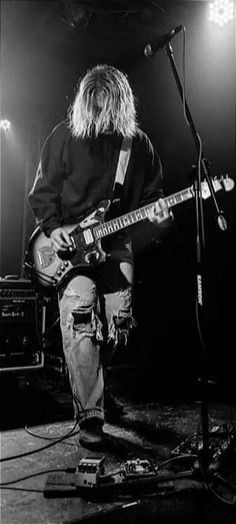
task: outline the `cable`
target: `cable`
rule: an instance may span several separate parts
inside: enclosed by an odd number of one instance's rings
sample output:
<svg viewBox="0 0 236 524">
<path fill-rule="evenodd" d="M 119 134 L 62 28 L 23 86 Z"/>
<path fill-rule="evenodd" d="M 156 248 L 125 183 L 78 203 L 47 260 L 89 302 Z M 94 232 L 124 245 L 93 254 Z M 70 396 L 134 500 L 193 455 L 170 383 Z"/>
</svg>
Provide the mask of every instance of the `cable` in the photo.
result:
<svg viewBox="0 0 236 524">
<path fill-rule="evenodd" d="M 8 457 L 0 458 L 0 463 L 3 462 L 10 460 L 16 459 L 36 453 L 40 451 L 42 451 L 56 444 L 65 440 L 71 436 L 74 436 L 80 432 L 80 429 L 74 433 L 73 433 L 76 427 L 79 423 L 78 419 L 77 418 L 72 429 L 65 435 L 59 438 L 41 436 L 34 434 L 28 430 L 27 426 L 24 428 L 27 433 L 35 437 L 36 438 L 41 438 L 47 440 L 52 440 L 54 441 L 42 447 L 32 451 Z M 75 396 L 73 394 L 71 395 L 75 402 L 78 409 L 78 402 Z M 80 413 L 84 413 L 89 410 L 82 410 L 84 411 L 80 411 Z"/>
<path fill-rule="evenodd" d="M 0 486 L 0 489 L 14 490 L 21 491 L 33 492 L 40 493 L 44 493 L 44 490 L 34 489 L 27 488 L 23 488 L 8 486 L 2 486 L 4 485 Z"/>
<path fill-rule="evenodd" d="M 171 457 L 171 458 L 166 460 L 158 465 L 158 469 L 162 468 L 165 465 L 174 461 L 177 461 L 181 459 L 187 458 L 191 458 L 195 459 L 198 458 L 198 455 L 194 454 L 183 454 L 175 457 Z"/>
<path fill-rule="evenodd" d="M 203 465 L 203 463 L 200 455 L 199 460 L 200 469 L 202 476 L 203 480 L 209 492 L 215 496 L 220 501 L 228 506 L 232 507 L 235 506 L 235 498 L 232 500 L 231 501 L 226 499 L 215 490 L 210 484 L 207 478 L 207 475 Z"/>
<path fill-rule="evenodd" d="M 45 331 L 44 337 L 46 337 L 47 334 L 57 325 L 60 320 L 60 316 L 59 315 L 56 319 Z"/>
<path fill-rule="evenodd" d="M 217 473 L 214 473 L 214 478 L 215 476 L 217 480 L 218 480 L 223 484 L 230 488 L 234 491 L 236 492 L 236 485 L 226 479 Z"/>
<path fill-rule="evenodd" d="M 36 333 L 37 339 L 39 346 L 39 347 L 42 352 L 44 351 L 44 347 L 41 334 L 40 336 L 39 327 L 38 310 L 39 294 L 37 293 L 36 292 L 35 310 L 35 319 Z"/>
<path fill-rule="evenodd" d="M 8 457 L 0 458 L 0 463 L 3 462 L 10 460 L 16 459 L 30 455 L 49 448 L 50 447 L 65 440 L 71 436 L 73 436 L 77 435 L 80 431 L 80 429 L 74 433 L 73 433 L 76 427 L 79 423 L 78 419 L 76 419 L 75 423 L 71 431 L 70 431 L 65 435 L 59 438 L 54 440 L 54 437 L 52 442 L 42 447 L 35 450 Z M 35 435 L 28 430 L 27 426 L 25 426 L 25 428 L 26 432 L 37 438 L 43 438 L 46 440 L 52 440 L 52 438 L 46 437 L 40 437 L 37 435 Z M 75 401 L 78 407 L 77 399 L 75 398 L 73 394 L 72 393 L 72 397 Z M 79 413 L 88 411 L 89 410 L 84 410 Z"/>
<path fill-rule="evenodd" d="M 198 455 L 190 454 L 185 454 L 174 457 L 173 456 L 173 460 L 190 457 L 194 457 L 198 459 L 198 460 L 203 481 L 209 491 L 223 503 L 224 503 L 229 506 L 235 506 L 236 502 L 236 496 L 232 501 L 228 500 L 217 492 L 210 483 L 207 478 L 207 475 L 202 462 L 202 458 Z M 236 485 L 226 479 L 217 473 L 212 474 L 215 478 L 217 480 L 235 492 L 236 492 Z M 172 457 L 159 465 L 159 468 L 162 467 L 172 461 Z M 220 437 L 223 435 L 215 435 Z"/>
<path fill-rule="evenodd" d="M 38 472 L 30 475 L 27 475 L 18 479 L 17 479 L 10 481 L 0 483 L 0 487 L 4 486 L 4 487 L 18 482 L 26 480 L 30 478 L 31 478 L 45 474 L 56 472 L 67 472 L 67 469 L 63 468 L 65 469 L 52 469 L 45 471 Z"/>
<path fill-rule="evenodd" d="M 36 438 L 38 438 L 46 440 L 56 440 L 61 437 L 49 437 L 37 434 L 36 434 L 32 432 L 28 429 L 27 424 L 24 429 L 30 435 Z M 77 421 L 76 421 L 72 429 L 68 431 L 69 432 L 64 435 L 64 438 L 68 438 L 72 434 L 78 423 Z M 67 443 L 66 444 L 74 446 L 73 445 L 72 443 Z"/>
<path fill-rule="evenodd" d="M 23 453 L 8 457 L 1 458 L 0 461 L 0 462 L 4 462 L 10 460 L 12 460 L 20 458 L 31 455 L 40 451 L 47 449 L 68 438 L 68 434 L 67 436 L 64 436 L 55 441 L 48 444 L 38 449 Z M 73 436 L 79 433 L 80 430 L 79 430 L 74 433 L 73 434 Z M 78 422 L 76 422 L 76 424 L 77 426 Z M 72 434 L 70 435 L 71 437 L 72 435 Z"/>
</svg>

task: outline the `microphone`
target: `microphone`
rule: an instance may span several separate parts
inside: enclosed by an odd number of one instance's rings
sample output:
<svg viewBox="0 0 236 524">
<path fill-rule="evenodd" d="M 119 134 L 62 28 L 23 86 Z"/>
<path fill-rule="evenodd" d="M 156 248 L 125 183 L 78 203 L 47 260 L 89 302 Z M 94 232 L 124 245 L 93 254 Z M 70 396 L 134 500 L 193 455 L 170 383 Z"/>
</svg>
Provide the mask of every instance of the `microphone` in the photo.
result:
<svg viewBox="0 0 236 524">
<path fill-rule="evenodd" d="M 153 56 L 158 50 L 162 48 L 170 42 L 171 40 L 183 27 L 182 25 L 179 25 L 171 31 L 170 32 L 163 35 L 159 38 L 151 43 L 146 45 L 144 49 L 144 55 L 147 56 Z"/>
</svg>

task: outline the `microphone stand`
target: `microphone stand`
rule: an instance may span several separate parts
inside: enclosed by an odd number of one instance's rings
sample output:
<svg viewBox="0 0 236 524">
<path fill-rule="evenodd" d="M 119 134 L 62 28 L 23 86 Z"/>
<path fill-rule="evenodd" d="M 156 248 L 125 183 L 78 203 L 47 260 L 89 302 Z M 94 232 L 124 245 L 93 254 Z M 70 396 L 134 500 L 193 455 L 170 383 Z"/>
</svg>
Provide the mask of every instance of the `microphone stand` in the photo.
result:
<svg viewBox="0 0 236 524">
<path fill-rule="evenodd" d="M 227 230 L 227 224 L 224 213 L 219 207 L 215 196 L 215 192 L 210 175 L 210 162 L 203 156 L 200 138 L 196 130 L 187 101 L 184 97 L 184 93 L 175 62 L 173 50 L 169 42 L 165 47 L 168 58 L 169 57 L 170 63 L 181 99 L 185 104 L 185 109 L 186 115 L 199 158 L 198 167 L 194 168 L 196 175 L 193 186 L 194 187 L 196 214 L 196 247 L 197 269 L 196 281 L 197 291 L 196 305 L 197 321 L 203 357 L 203 365 L 201 382 L 202 392 L 201 410 L 202 426 L 202 437 L 201 462 L 204 469 L 208 467 L 210 462 L 209 455 L 209 410 L 207 398 L 208 374 L 208 361 L 205 341 L 200 328 L 200 320 L 203 319 L 204 309 L 204 293 L 202 287 L 202 273 L 204 265 L 205 236 L 204 231 L 204 222 L 201 189 L 201 178 L 203 174 L 207 182 L 215 206 L 218 225 L 220 229 Z"/>
</svg>

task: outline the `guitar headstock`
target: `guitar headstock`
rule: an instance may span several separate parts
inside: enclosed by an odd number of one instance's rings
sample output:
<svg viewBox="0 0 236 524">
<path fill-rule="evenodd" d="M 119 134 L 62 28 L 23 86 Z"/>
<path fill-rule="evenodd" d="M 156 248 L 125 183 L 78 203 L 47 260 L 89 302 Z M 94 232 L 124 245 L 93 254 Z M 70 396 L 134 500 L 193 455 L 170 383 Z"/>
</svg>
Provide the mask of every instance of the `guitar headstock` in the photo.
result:
<svg viewBox="0 0 236 524">
<path fill-rule="evenodd" d="M 215 191 L 216 192 L 221 190 L 230 191 L 234 188 L 234 180 L 232 179 L 226 174 L 219 177 L 214 177 L 216 178 L 212 179 L 212 184 Z M 211 195 L 208 184 L 206 180 L 205 180 L 201 183 L 202 195 L 202 199 L 206 199 L 211 196 Z"/>
</svg>

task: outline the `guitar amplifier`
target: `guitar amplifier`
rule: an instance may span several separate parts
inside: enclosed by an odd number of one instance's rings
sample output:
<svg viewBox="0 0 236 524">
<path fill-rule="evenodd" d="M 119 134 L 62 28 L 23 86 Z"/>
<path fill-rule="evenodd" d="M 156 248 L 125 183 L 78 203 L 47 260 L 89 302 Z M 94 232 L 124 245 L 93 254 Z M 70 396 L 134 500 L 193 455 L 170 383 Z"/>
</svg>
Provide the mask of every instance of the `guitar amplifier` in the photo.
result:
<svg viewBox="0 0 236 524">
<path fill-rule="evenodd" d="M 14 279 L 0 278 L 0 373 L 22 371 L 26 372 L 44 368 L 44 356 L 41 345 L 41 340 L 43 316 L 42 302 L 40 297 L 33 287 L 31 281 L 23 279 Z"/>
</svg>

